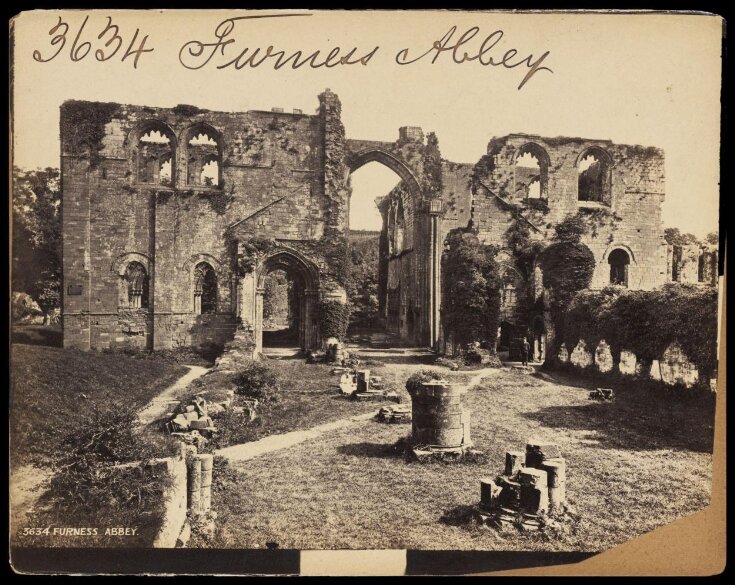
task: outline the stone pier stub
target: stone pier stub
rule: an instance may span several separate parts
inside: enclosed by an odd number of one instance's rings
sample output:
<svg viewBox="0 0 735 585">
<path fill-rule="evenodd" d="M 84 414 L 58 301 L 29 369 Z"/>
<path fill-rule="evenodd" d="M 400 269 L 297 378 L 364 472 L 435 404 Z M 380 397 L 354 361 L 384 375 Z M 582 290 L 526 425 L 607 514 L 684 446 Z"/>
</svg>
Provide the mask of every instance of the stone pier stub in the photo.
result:
<svg viewBox="0 0 735 585">
<path fill-rule="evenodd" d="M 440 449 L 467 448 L 471 447 L 469 416 L 469 411 L 462 403 L 462 396 L 465 390 L 464 386 L 435 380 L 421 384 L 411 392 L 412 404 L 412 434 L 411 441 L 413 445 Z"/>
</svg>

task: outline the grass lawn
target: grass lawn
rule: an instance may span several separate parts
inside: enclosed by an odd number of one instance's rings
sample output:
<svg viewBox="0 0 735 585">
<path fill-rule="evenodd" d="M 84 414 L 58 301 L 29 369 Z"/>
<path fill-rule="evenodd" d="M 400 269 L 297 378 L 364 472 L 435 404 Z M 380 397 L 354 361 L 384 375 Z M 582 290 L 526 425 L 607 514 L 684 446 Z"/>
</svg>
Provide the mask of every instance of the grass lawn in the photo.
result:
<svg viewBox="0 0 735 585">
<path fill-rule="evenodd" d="M 61 326 L 57 324 L 51 325 L 19 324 L 13 324 L 11 331 L 11 343 L 16 344 L 23 344 L 59 347 L 63 347 L 63 336 Z"/>
<path fill-rule="evenodd" d="M 11 349 L 12 380 L 10 426 L 13 543 L 28 546 L 138 547 L 150 545 L 160 527 L 164 490 L 170 480 L 162 471 L 147 467 L 111 468 L 118 461 L 133 461 L 166 455 L 173 444 L 164 436 L 152 444 L 137 433 L 134 420 L 138 409 L 188 371 L 185 367 L 166 361 L 150 359 L 142 360 L 122 355 L 92 353 L 35 345 L 14 344 Z M 24 533 L 24 529 L 50 529 L 55 527 L 94 527 L 99 529 L 99 536 L 63 537 Z M 136 536 L 104 536 L 105 528 L 120 527 L 137 528 Z M 103 446 L 95 458 L 79 455 L 88 446 L 92 448 L 95 441 Z M 106 453 L 107 445 L 117 452 Z"/>
<path fill-rule="evenodd" d="M 185 367 L 166 361 L 150 359 L 145 361 L 122 355 L 106 354 L 32 345 L 14 344 L 11 349 L 12 384 L 10 407 L 11 464 L 15 465 L 30 464 L 50 465 L 63 453 L 59 452 L 61 439 L 77 431 L 85 424 L 90 408 L 113 408 L 120 400 L 141 407 L 188 371 Z"/>
<path fill-rule="evenodd" d="M 278 401 L 273 403 L 263 402 L 258 406 L 258 416 L 253 422 L 247 422 L 231 412 L 215 419 L 215 425 L 220 431 L 209 445 L 210 449 L 254 441 L 270 435 L 305 429 L 366 412 L 376 411 L 382 402 L 360 402 L 347 399 L 338 392 L 339 376 L 330 374 L 335 365 L 323 364 L 305 364 L 304 359 L 288 358 L 265 360 L 267 364 L 277 373 L 281 390 L 278 394 Z M 232 387 L 231 374 L 213 371 L 194 382 L 180 398 L 185 399 L 200 391 L 206 391 L 205 397 L 214 401 L 224 397 L 223 391 Z M 416 368 L 420 365 L 402 366 L 371 366 L 372 375 L 383 375 L 386 389 L 396 389 L 405 401 L 409 399 L 404 386 L 406 377 L 400 374 L 406 368 Z M 243 405 L 243 397 L 236 395 L 232 406 Z"/>
<path fill-rule="evenodd" d="M 600 551 L 704 508 L 709 503 L 714 410 L 712 402 L 663 397 L 633 385 L 616 389 L 616 401 L 605 404 L 588 400 L 588 388 L 545 380 L 501 369 L 465 396 L 472 411 L 472 436 L 476 446 L 490 457 L 487 464 L 407 464 L 390 447 L 410 431 L 410 425 L 387 425 L 368 420 L 244 463 L 216 464 L 213 504 L 218 513 L 216 536 L 207 542 L 196 536 L 190 545 L 230 548 L 261 548 L 274 541 L 282 548 L 317 549 L 341 548 L 364 549 L 403 548 L 422 549 Z M 523 449 L 528 438 L 536 437 L 558 442 L 567 462 L 567 499 L 577 513 L 557 530 L 543 533 L 520 533 L 511 528 L 502 532 L 465 522 L 470 507 L 479 501 L 479 478 L 501 474 L 506 449 Z M 304 369 L 304 378 L 311 378 L 310 369 Z"/>
</svg>

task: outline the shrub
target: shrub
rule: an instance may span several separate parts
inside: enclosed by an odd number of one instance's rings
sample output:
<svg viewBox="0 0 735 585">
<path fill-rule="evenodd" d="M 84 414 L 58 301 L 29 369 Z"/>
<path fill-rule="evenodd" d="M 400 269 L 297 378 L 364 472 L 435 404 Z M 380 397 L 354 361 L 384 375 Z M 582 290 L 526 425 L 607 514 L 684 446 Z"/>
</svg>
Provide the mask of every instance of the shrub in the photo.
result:
<svg viewBox="0 0 735 585">
<path fill-rule="evenodd" d="M 469 348 L 465 353 L 463 357 L 465 362 L 469 364 L 477 364 L 481 363 L 482 359 L 482 355 L 480 351 L 476 348 Z"/>
<path fill-rule="evenodd" d="M 277 374 L 268 366 L 259 362 L 252 361 L 232 376 L 232 381 L 236 386 L 236 393 L 245 396 L 252 398 L 256 398 L 264 402 L 276 402 L 278 399 L 277 394 L 280 390 Z"/>
<path fill-rule="evenodd" d="M 500 289 L 502 285 L 493 247 L 482 244 L 475 233 L 467 230 L 456 229 L 447 236 L 445 250 L 442 259 L 442 319 L 447 338 L 451 340 L 456 354 L 457 345 L 463 346 L 476 341 L 495 340 L 500 316 Z"/>
<path fill-rule="evenodd" d="M 653 291 L 631 291 L 614 287 L 609 287 L 600 291 L 579 291 L 563 314 L 564 329 L 563 340 L 568 348 L 574 348 L 580 339 L 584 339 L 588 346 L 594 349 L 602 338 L 610 347 L 614 362 L 618 364 L 621 350 L 631 351 L 643 363 L 649 363 L 655 359 L 660 359 L 667 347 L 676 342 L 698 369 L 701 381 L 707 384 L 717 367 L 717 290 L 713 287 L 699 287 L 695 285 L 669 284 Z"/>
<path fill-rule="evenodd" d="M 341 340 L 345 338 L 350 319 L 350 307 L 338 301 L 323 301 L 319 303 L 319 318 L 321 334 L 323 339 L 334 337 Z"/>
<path fill-rule="evenodd" d="M 417 390 L 423 382 L 424 383 L 434 380 L 441 380 L 442 376 L 440 372 L 435 370 L 424 369 L 412 374 L 408 379 L 406 383 L 406 390 L 411 393 Z"/>
<path fill-rule="evenodd" d="M 37 521 L 44 525 L 63 523 L 72 518 L 80 525 L 95 526 L 118 525 L 140 527 L 139 537 L 120 544 L 120 538 L 102 538 L 94 542 L 99 545 L 130 546 L 150 546 L 162 520 L 164 495 L 173 480 L 162 466 L 145 465 L 153 458 L 172 454 L 174 443 L 165 443 L 170 450 L 161 449 L 160 444 L 152 444 L 141 437 L 137 430 L 137 406 L 122 401 L 90 408 L 88 419 L 83 426 L 65 435 L 60 442 L 65 451 L 49 484 L 49 489 L 44 498 L 48 506 L 37 513 Z M 115 464 L 140 462 L 143 464 L 119 467 Z"/>
<path fill-rule="evenodd" d="M 121 400 L 108 404 L 91 406 L 84 425 L 62 438 L 62 444 L 65 455 L 62 466 L 67 467 L 85 468 L 104 463 L 112 464 L 124 462 L 145 460 L 164 455 L 157 448 L 142 438 L 138 432 L 138 406 Z"/>
</svg>

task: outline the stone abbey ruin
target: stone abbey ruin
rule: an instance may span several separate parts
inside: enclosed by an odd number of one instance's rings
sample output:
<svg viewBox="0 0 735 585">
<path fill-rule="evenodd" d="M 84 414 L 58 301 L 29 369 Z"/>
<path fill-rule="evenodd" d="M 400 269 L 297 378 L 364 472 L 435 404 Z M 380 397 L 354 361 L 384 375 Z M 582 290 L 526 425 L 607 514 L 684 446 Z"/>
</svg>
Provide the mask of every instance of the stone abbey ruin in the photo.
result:
<svg viewBox="0 0 735 585">
<path fill-rule="evenodd" d="M 380 237 L 379 310 L 387 330 L 415 344 L 441 350 L 444 341 L 441 320 L 441 262 L 445 239 L 453 228 L 471 228 L 483 242 L 499 246 L 498 260 L 502 270 L 501 345 L 518 330 L 532 331 L 535 352 L 542 355 L 552 329 L 542 302 L 534 314 L 519 310 L 522 298 L 544 299 L 541 267 L 522 271 L 507 239 L 513 222 L 524 222 L 532 240 L 548 241 L 556 225 L 572 213 L 582 216 L 589 228 L 582 241 L 596 258 L 591 288 L 617 284 L 633 289 L 651 289 L 674 279 L 717 282 L 716 257 L 666 247 L 660 214 L 664 195 L 664 154 L 660 149 L 577 138 L 546 138 L 519 133 L 492 139 L 478 164 L 459 164 L 442 159 L 437 138 L 417 127 L 401 127 L 395 142 L 347 139 L 338 96 L 326 89 L 315 115 L 281 111 L 215 112 L 184 105 L 162 108 L 77 101 L 64 102 L 60 114 L 63 199 L 63 346 L 84 349 L 127 348 L 154 349 L 230 341 L 238 330 L 251 336 L 256 352 L 262 350 L 264 285 L 267 274 L 283 270 L 290 279 L 291 320 L 301 349 L 319 348 L 325 339 L 324 322 L 340 318 L 338 308 L 345 304 L 351 173 L 370 162 L 382 163 L 400 176 L 400 184 L 376 201 L 384 222 Z M 689 259 L 688 272 L 671 264 Z"/>
</svg>

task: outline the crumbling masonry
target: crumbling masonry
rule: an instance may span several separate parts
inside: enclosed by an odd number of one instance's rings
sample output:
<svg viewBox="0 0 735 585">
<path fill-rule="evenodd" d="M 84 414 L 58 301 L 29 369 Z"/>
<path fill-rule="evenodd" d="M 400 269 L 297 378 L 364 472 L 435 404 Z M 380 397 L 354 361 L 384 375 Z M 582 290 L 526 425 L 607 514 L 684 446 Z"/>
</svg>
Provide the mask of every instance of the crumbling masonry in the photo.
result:
<svg viewBox="0 0 735 585">
<path fill-rule="evenodd" d="M 592 287 L 613 283 L 632 288 L 652 288 L 667 281 L 667 255 L 660 214 L 664 193 L 663 151 L 656 149 L 612 144 L 608 141 L 514 135 L 492 140 L 478 165 L 452 163 L 441 158 L 437 138 L 416 127 L 401 127 L 395 143 L 346 139 L 338 96 L 326 89 L 314 115 L 279 110 L 236 113 L 206 111 L 189 105 L 165 108 L 71 101 L 61 105 L 61 157 L 63 200 L 63 322 L 65 347 L 95 349 L 128 347 L 158 349 L 230 340 L 237 330 L 250 334 L 257 352 L 262 346 L 264 280 L 270 271 L 284 270 L 294 282 L 299 343 L 306 350 L 321 345 L 320 310 L 324 304 L 345 302 L 345 275 L 351 172 L 374 160 L 392 169 L 402 179 L 398 186 L 377 202 L 384 222 L 380 240 L 380 309 L 389 329 L 418 344 L 438 348 L 442 347 L 440 266 L 445 237 L 453 228 L 470 226 L 486 241 L 499 246 L 505 284 L 502 312 L 506 338 L 519 326 L 537 332 L 536 349 L 540 352 L 549 329 L 548 315 L 521 310 L 525 299 L 539 300 L 544 294 L 538 267 L 526 275 L 506 241 L 514 223 L 524 222 L 532 239 L 548 240 L 556 224 L 570 214 L 582 214 L 590 228 L 583 240 L 597 260 Z"/>
</svg>

